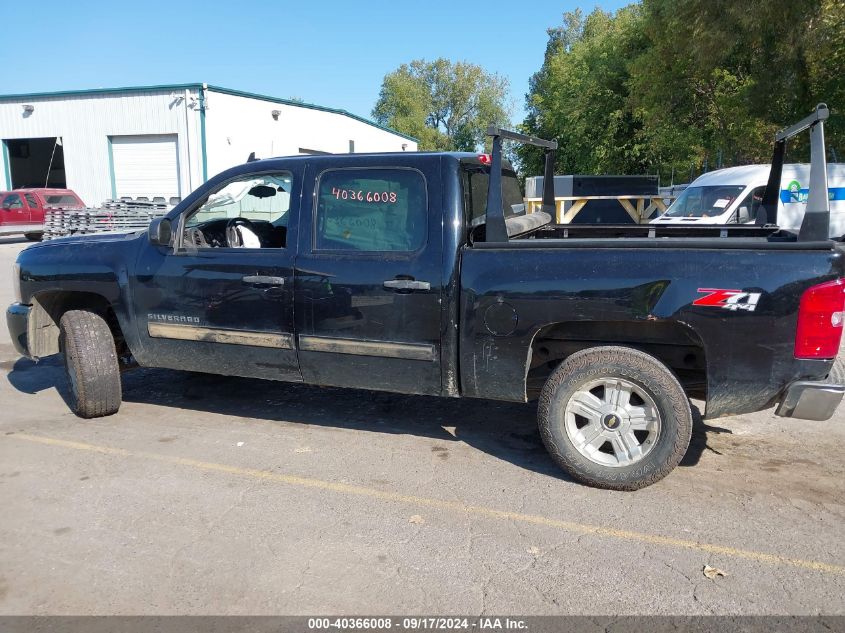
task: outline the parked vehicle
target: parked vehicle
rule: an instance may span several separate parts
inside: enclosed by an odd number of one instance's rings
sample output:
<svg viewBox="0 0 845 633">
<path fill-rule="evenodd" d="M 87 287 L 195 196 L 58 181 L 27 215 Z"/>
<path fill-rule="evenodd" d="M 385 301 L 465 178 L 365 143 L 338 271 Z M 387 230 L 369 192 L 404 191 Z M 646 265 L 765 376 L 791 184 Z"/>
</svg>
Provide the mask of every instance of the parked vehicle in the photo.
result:
<svg viewBox="0 0 845 633">
<path fill-rule="evenodd" d="M 702 175 L 686 188 L 662 216 L 651 221 L 652 224 L 740 224 L 755 223 L 772 165 L 747 165 L 716 170 Z M 796 231 L 800 229 L 809 192 L 810 164 L 787 164 L 783 166 L 778 202 L 778 225 L 784 229 Z M 829 185 L 830 213 L 830 237 L 841 237 L 845 232 L 845 164 L 827 164 L 827 177 Z"/>
<path fill-rule="evenodd" d="M 553 459 L 577 480 L 603 487 L 632 491 L 661 479 L 679 463 L 690 441 L 693 419 L 689 396 L 704 399 L 707 419 L 777 407 L 778 416 L 824 420 L 832 416 L 845 388 L 828 380 L 842 334 L 845 245 L 828 240 L 812 221 L 799 235 L 769 227 L 601 226 L 552 225 L 547 211 L 525 215 L 515 174 L 501 158 L 503 137 L 542 146 L 547 153 L 544 209 L 554 210 L 553 167 L 556 144 L 493 128 L 493 156 L 464 153 L 415 153 L 306 156 L 260 160 L 227 170 L 209 181 L 142 233 L 62 238 L 28 248 L 17 259 L 18 300 L 6 313 L 15 348 L 32 359 L 63 352 L 75 411 L 84 418 L 116 413 L 121 403 L 120 369 L 132 364 L 267 379 L 418 394 L 523 401 L 539 398 L 539 428 Z M 825 210 L 812 198 L 806 216 L 826 222 Z"/>
<path fill-rule="evenodd" d="M 0 191 L 0 235 L 7 235 L 23 233 L 28 240 L 39 241 L 43 235 L 46 210 L 51 207 L 57 207 L 73 209 L 84 208 L 84 203 L 72 190 L 66 189 L 44 188 L 29 188 L 10 191 Z"/>
</svg>

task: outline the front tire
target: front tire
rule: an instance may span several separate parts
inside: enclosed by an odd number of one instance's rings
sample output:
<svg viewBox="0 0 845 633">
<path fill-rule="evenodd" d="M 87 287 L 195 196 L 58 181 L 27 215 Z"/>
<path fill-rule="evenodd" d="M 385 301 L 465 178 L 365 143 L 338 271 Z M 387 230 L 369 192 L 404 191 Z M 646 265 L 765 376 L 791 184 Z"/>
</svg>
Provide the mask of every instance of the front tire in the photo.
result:
<svg viewBox="0 0 845 633">
<path fill-rule="evenodd" d="M 119 410 L 122 396 L 119 365 L 112 333 L 106 321 L 98 314 L 82 310 L 72 310 L 65 313 L 60 320 L 60 348 L 63 354 L 71 395 L 71 409 L 81 418 L 91 418 L 107 416 L 115 413 Z"/>
<path fill-rule="evenodd" d="M 618 490 L 635 490 L 656 483 L 674 469 L 686 453 L 692 433 L 692 414 L 688 398 L 674 374 L 662 362 L 643 352 L 626 347 L 607 346 L 583 350 L 570 356 L 551 374 L 540 394 L 538 421 L 543 442 L 554 460 L 576 480 L 595 487 Z"/>
<path fill-rule="evenodd" d="M 41 241 L 43 237 L 43 233 L 39 233 L 33 232 L 31 233 L 25 233 L 24 236 L 27 240 L 32 241 Z"/>
</svg>

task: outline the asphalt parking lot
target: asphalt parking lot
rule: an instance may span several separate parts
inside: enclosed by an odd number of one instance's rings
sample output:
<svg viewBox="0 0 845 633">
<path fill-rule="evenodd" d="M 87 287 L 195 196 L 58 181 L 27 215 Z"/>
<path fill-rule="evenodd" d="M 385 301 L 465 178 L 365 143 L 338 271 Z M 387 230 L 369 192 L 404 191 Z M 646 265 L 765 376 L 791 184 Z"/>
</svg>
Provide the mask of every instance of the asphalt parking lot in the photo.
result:
<svg viewBox="0 0 845 633">
<path fill-rule="evenodd" d="M 65 406 L 62 365 L 55 357 L 36 364 L 17 357 L 3 323 L 0 334 L 0 614 L 796 614 L 845 614 L 845 409 L 828 422 L 786 421 L 768 412 L 699 423 L 687 459 L 669 477 L 644 491 L 624 493 L 591 489 L 568 480 L 547 457 L 536 428 L 534 405 L 412 397 L 144 369 L 124 375 L 124 405 L 116 416 L 88 421 L 77 419 Z M 10 265 L 26 241 L 0 237 L 0 305 L 12 302 Z M 707 564 L 728 574 L 711 579 L 701 572 Z"/>
</svg>

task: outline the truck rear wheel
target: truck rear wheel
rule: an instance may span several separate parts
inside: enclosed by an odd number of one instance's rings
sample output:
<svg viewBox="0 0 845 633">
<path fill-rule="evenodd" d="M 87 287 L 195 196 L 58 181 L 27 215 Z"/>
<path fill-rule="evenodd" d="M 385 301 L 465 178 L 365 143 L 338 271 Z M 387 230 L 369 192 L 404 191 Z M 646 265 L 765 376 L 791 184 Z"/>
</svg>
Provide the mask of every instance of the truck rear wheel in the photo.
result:
<svg viewBox="0 0 845 633">
<path fill-rule="evenodd" d="M 687 451 L 692 431 L 692 414 L 689 401 L 675 375 L 662 363 L 648 354 L 629 348 L 608 346 L 583 350 L 570 356 L 552 373 L 541 392 L 538 417 L 541 436 L 553 459 L 568 473 L 579 481 L 596 487 L 619 490 L 637 490 L 660 480 L 675 468 Z"/>
<path fill-rule="evenodd" d="M 70 310 L 63 315 L 60 321 L 60 348 L 63 354 L 71 395 L 71 407 L 76 414 L 83 418 L 101 417 L 113 414 L 119 410 L 122 396 L 119 365 L 113 337 L 110 328 L 104 319 L 96 313 L 81 310 Z"/>
</svg>

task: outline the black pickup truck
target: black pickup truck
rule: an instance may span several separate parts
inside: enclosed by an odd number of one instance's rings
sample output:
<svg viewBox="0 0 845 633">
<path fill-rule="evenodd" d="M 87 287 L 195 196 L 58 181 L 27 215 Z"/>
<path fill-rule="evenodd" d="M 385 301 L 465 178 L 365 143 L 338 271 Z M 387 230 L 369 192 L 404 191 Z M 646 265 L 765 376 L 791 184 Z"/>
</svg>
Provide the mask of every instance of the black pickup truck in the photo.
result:
<svg viewBox="0 0 845 633">
<path fill-rule="evenodd" d="M 841 339 L 845 267 L 842 245 L 827 239 L 825 181 L 813 181 L 807 219 L 800 235 L 781 231 L 764 217 L 759 225 L 730 227 L 572 226 L 551 224 L 554 202 L 551 187 L 544 188 L 544 211 L 526 215 L 516 174 L 502 158 L 503 139 L 539 144 L 547 151 L 546 182 L 550 184 L 555 144 L 492 128 L 493 154 L 409 153 L 300 156 L 247 162 L 211 179 L 145 232 L 64 238 L 28 247 L 16 260 L 18 301 L 7 310 L 8 326 L 19 353 L 34 358 L 63 353 L 75 410 L 82 418 L 115 414 L 121 403 L 120 371 L 135 365 L 414 394 L 524 401 L 539 399 L 539 430 L 553 458 L 576 479 L 600 487 L 632 490 L 660 480 L 678 464 L 688 447 L 693 421 L 689 396 L 704 399 L 707 419 L 777 407 L 777 415 L 814 419 L 831 418 L 844 389 L 828 379 Z M 799 126 L 822 135 L 822 109 Z"/>
</svg>

